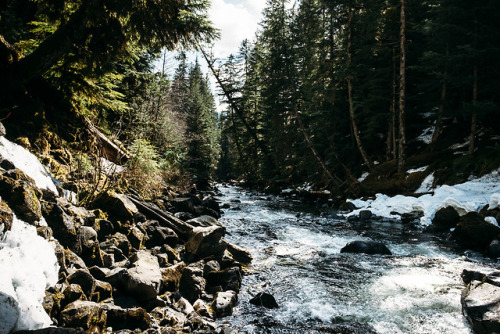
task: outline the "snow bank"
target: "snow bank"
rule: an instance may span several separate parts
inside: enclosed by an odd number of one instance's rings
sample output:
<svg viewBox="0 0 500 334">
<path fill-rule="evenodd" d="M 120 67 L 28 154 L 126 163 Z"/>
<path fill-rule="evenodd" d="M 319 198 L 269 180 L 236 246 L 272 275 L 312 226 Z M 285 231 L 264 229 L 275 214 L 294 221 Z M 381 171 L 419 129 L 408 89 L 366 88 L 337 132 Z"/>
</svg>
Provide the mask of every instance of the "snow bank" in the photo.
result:
<svg viewBox="0 0 500 334">
<path fill-rule="evenodd" d="M 444 207 L 453 206 L 459 214 L 463 215 L 467 212 L 480 210 L 482 207 L 489 203 L 491 209 L 500 205 L 500 175 L 498 170 L 492 173 L 477 179 L 453 186 L 444 185 L 436 188 L 433 194 L 428 194 L 418 197 L 405 196 L 399 195 L 392 197 L 381 194 L 377 194 L 375 200 L 347 200 L 355 205 L 358 209 L 345 216 L 358 215 L 359 211 L 367 209 L 371 211 L 375 215 L 388 218 L 399 218 L 399 215 L 415 211 L 422 211 L 424 215 L 421 219 L 421 225 L 429 225 L 436 211 Z M 430 176 L 423 181 L 419 191 L 427 190 L 432 182 L 433 176 Z"/>
<path fill-rule="evenodd" d="M 34 226 L 29 225 L 15 217 L 10 231 L 0 235 L 0 321 L 4 325 L 0 325 L 0 334 L 6 333 L 10 331 L 9 325 L 15 326 L 17 330 L 39 329 L 50 326 L 52 322 L 42 307 L 42 302 L 47 288 L 56 284 L 58 279 L 58 267 L 53 245 L 38 235 Z"/>
<path fill-rule="evenodd" d="M 51 177 L 43 165 L 38 160 L 35 156 L 21 146 L 11 142 L 4 137 L 0 137 L 0 156 L 8 160 L 13 163 L 15 167 L 19 169 L 34 180 L 38 188 L 50 190 L 57 194 L 57 189 Z"/>
</svg>

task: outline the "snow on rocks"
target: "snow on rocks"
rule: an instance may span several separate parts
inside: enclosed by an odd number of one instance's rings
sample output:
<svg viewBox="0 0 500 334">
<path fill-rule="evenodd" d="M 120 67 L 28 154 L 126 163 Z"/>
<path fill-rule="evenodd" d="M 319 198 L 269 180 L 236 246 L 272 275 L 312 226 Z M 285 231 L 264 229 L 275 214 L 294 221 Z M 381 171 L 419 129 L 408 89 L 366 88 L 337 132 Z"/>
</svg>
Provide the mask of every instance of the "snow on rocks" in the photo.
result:
<svg viewBox="0 0 500 334">
<path fill-rule="evenodd" d="M 47 288 L 56 284 L 58 277 L 58 267 L 53 245 L 37 235 L 36 228 L 25 223 L 14 216 L 12 228 L 0 237 L 0 291 L 4 297 L 9 295 L 18 305 L 19 317 L 15 323 L 15 329 L 21 330 L 26 329 L 36 329 L 49 326 L 53 323 L 42 307 L 42 302 Z M 5 303 L 0 302 L 0 309 L 5 310 Z M 0 325 L 0 334 L 3 329 Z M 9 314 L 14 315 L 11 310 Z"/>
<path fill-rule="evenodd" d="M 58 192 L 56 187 L 50 175 L 42 164 L 38 160 L 35 156 L 21 146 L 11 142 L 4 137 L 0 137 L 0 155 L 3 159 L 11 162 L 14 166 L 22 171 L 34 180 L 37 187 L 41 189 L 46 189 L 56 193 Z"/>
<path fill-rule="evenodd" d="M 490 209 L 498 206 L 500 201 L 500 174 L 498 170 L 480 178 L 452 186 L 444 185 L 435 188 L 433 194 L 425 194 L 419 197 L 398 195 L 392 197 L 382 194 L 377 194 L 375 199 L 361 200 L 363 199 L 350 199 L 349 202 L 355 205 L 357 209 L 345 216 L 357 216 L 361 210 L 369 210 L 376 216 L 393 219 L 399 219 L 401 214 L 417 211 L 424 212 L 419 222 L 425 226 L 430 225 L 436 211 L 442 208 L 450 206 L 454 207 L 461 216 L 472 211 L 478 211 L 487 204 L 489 198 Z M 422 189 L 427 188 L 432 182 L 426 178 L 423 183 L 427 184 Z"/>
</svg>

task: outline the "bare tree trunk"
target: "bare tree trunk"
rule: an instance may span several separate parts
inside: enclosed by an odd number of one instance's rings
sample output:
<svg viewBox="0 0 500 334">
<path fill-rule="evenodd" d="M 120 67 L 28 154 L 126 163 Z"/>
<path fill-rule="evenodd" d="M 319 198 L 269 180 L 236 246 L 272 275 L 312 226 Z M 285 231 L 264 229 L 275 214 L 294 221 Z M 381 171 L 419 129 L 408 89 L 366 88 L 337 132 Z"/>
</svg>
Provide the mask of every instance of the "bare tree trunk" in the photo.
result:
<svg viewBox="0 0 500 334">
<path fill-rule="evenodd" d="M 355 116 L 354 105 L 352 95 L 352 77 L 350 73 L 347 76 L 348 93 L 349 107 L 349 111 L 352 127 L 354 137 L 356 141 L 357 146 L 364 161 L 369 169 L 372 169 L 372 164 L 362 145 L 361 139 L 359 135 L 359 131 L 355 120 Z M 351 64 L 352 56 L 351 48 L 352 44 L 351 28 L 352 18 L 352 10 L 350 10 L 348 14 L 348 23 L 347 27 L 348 31 L 347 38 L 347 64 L 348 68 Z"/>
<path fill-rule="evenodd" d="M 397 71 L 397 66 L 395 60 L 395 52 L 393 47 L 393 67 L 392 90 L 392 99 L 390 109 L 390 114 L 391 118 L 389 122 L 388 130 L 387 143 L 387 149 L 386 156 L 387 160 L 393 159 L 397 159 L 397 155 L 396 126 L 396 109 L 397 79 L 396 75 Z"/>
<path fill-rule="evenodd" d="M 475 108 L 477 104 L 478 92 L 478 69 L 476 63 L 473 68 L 473 90 L 472 105 L 473 107 L 471 123 L 471 130 L 469 142 L 469 148 L 468 152 L 471 156 L 474 152 L 475 148 L 475 140 L 477 129 L 477 112 Z"/>
<path fill-rule="evenodd" d="M 439 136 L 442 130 L 442 118 L 444 110 L 444 106 L 446 101 L 447 93 L 447 77 L 448 71 L 446 67 L 445 69 L 444 76 L 442 85 L 441 90 L 440 103 L 438 111 L 438 113 L 431 142 L 433 146 L 436 143 Z M 446 57 L 450 56 L 449 55 L 449 47 L 447 43 L 446 48 Z"/>
<path fill-rule="evenodd" d="M 405 33 L 406 25 L 406 0 L 401 0 L 400 17 L 400 71 L 399 94 L 399 132 L 400 136 L 399 141 L 398 170 L 398 172 L 403 173 L 406 162 L 406 139 L 405 116 L 405 101 L 406 79 L 406 37 Z"/>
</svg>

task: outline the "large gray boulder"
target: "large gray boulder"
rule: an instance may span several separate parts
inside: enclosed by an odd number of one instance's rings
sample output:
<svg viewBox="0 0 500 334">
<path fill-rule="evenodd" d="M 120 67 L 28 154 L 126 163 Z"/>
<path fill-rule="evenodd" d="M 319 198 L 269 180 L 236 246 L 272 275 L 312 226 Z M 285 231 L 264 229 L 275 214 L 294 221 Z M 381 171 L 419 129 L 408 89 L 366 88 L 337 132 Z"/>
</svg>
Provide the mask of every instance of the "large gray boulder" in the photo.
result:
<svg viewBox="0 0 500 334">
<path fill-rule="evenodd" d="M 182 275 L 180 281 L 180 292 L 192 303 L 201 297 L 202 294 L 206 287 L 206 281 L 203 276 L 204 262 L 200 260 L 199 262 L 191 264 L 183 269 Z"/>
<path fill-rule="evenodd" d="M 222 256 L 227 246 L 227 242 L 223 238 L 225 232 L 225 228 L 221 226 L 211 226 L 209 227 L 196 227 L 190 232 L 188 240 L 186 243 L 185 248 L 187 253 L 195 257 L 202 258 L 210 256 Z"/>
<path fill-rule="evenodd" d="M 157 258 L 147 251 L 143 250 L 136 253 L 130 258 L 131 266 L 126 271 L 122 272 L 122 281 L 125 292 L 130 295 L 141 301 L 145 301 L 155 299 L 159 293 L 162 280 L 162 275 Z"/>
<path fill-rule="evenodd" d="M 475 334 L 481 334 L 500 333 L 500 272 L 488 275 L 475 272 L 464 271 L 462 275 L 464 281 L 467 285 L 462 294 L 461 301 L 463 314 L 470 324 Z"/>
<path fill-rule="evenodd" d="M 95 202 L 95 206 L 110 214 L 110 215 L 118 220 L 128 220 L 132 221 L 134 217 L 139 211 L 136 206 L 126 195 L 113 193 L 114 192 L 106 192 L 101 195 Z"/>
</svg>

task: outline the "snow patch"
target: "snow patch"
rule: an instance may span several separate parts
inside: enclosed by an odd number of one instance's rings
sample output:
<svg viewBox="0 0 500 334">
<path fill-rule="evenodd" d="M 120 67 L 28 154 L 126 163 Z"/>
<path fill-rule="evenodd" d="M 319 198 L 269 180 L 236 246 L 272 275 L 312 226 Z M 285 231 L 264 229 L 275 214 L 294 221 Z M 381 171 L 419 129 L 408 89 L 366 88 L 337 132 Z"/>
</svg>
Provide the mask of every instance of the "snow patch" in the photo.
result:
<svg viewBox="0 0 500 334">
<path fill-rule="evenodd" d="M 414 169 L 410 169 L 406 171 L 407 174 L 411 174 L 417 172 L 424 172 L 428 167 L 429 166 L 425 166 L 423 167 L 422 167 Z"/>
<path fill-rule="evenodd" d="M 29 330 L 38 329 L 50 326 L 53 323 L 43 308 L 42 304 L 46 289 L 56 284 L 58 279 L 58 266 L 53 245 L 41 237 L 37 235 L 36 228 L 14 217 L 12 228 L 0 236 L 0 301 L 0 318 L 6 323 L 14 323 L 14 330 Z M 3 328 L 0 325 L 0 334 Z"/>
<path fill-rule="evenodd" d="M 420 222 L 423 225 L 430 225 L 436 211 L 443 207 L 450 206 L 454 207 L 458 213 L 462 215 L 471 211 L 478 211 L 487 204 L 489 199 L 494 208 L 499 205 L 500 197 L 500 176 L 498 170 L 477 179 L 453 186 L 445 185 L 438 187 L 434 190 L 434 194 L 426 194 L 419 197 L 397 195 L 392 197 L 382 194 L 377 194 L 375 199 L 363 200 L 359 199 L 353 200 L 347 200 L 355 205 L 358 209 L 345 216 L 358 215 L 361 210 L 370 210 L 374 215 L 382 217 L 395 219 L 404 213 L 408 213 L 414 211 L 420 211 L 424 214 Z M 430 183 L 430 177 L 428 181 L 424 180 L 420 190 L 428 188 Z"/>
<path fill-rule="evenodd" d="M 43 189 L 47 189 L 57 193 L 57 189 L 50 175 L 45 168 L 34 155 L 22 147 L 8 140 L 4 137 L 0 137 L 0 156 L 14 164 L 15 167 L 19 169 L 34 180 L 37 187 Z"/>
<path fill-rule="evenodd" d="M 489 210 L 491 210 L 500 207 L 500 193 L 495 193 L 490 196 L 489 205 Z"/>
<path fill-rule="evenodd" d="M 432 139 L 434 127 L 428 127 L 430 128 L 426 128 L 417 138 L 417 140 L 418 140 L 425 143 L 426 144 L 430 144 L 432 141 Z"/>
<path fill-rule="evenodd" d="M 498 227 L 499 227 L 497 220 L 493 217 L 485 217 L 485 219 L 484 220 L 489 223 Z"/>
<path fill-rule="evenodd" d="M 425 179 L 423 181 L 420 186 L 415 192 L 416 194 L 429 192 L 432 190 L 432 186 L 434 182 L 434 172 L 430 173 L 432 174 L 427 175 Z"/>
<path fill-rule="evenodd" d="M 358 180 L 360 182 L 364 181 L 368 176 L 369 174 L 369 172 L 364 172 Z"/>
</svg>

